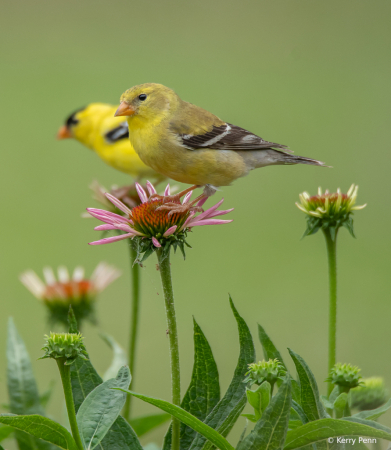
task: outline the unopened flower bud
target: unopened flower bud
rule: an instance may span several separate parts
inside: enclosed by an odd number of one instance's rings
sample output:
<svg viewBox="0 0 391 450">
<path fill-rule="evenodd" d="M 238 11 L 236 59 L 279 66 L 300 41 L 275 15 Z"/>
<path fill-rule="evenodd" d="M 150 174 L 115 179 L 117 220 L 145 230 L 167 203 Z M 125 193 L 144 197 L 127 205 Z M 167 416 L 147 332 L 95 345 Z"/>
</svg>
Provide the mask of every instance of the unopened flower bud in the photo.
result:
<svg viewBox="0 0 391 450">
<path fill-rule="evenodd" d="M 340 387 L 343 392 L 349 392 L 349 390 L 356 387 L 360 385 L 361 374 L 359 374 L 360 370 L 357 366 L 352 366 L 351 364 L 343 363 L 336 363 L 334 367 L 331 369 L 330 374 L 326 381 L 334 384 Z"/>
<path fill-rule="evenodd" d="M 85 360 L 88 360 L 88 354 L 83 343 L 83 339 L 84 339 L 80 333 L 56 333 L 50 332 L 50 336 L 45 335 L 46 345 L 42 348 L 46 353 L 40 359 L 50 358 L 57 359 L 65 359 L 65 365 L 70 365 L 79 357 Z"/>
<path fill-rule="evenodd" d="M 246 373 L 247 376 L 244 381 L 245 383 L 249 382 L 251 386 L 255 384 L 261 385 L 264 381 L 268 382 L 273 386 L 276 381 L 281 378 L 286 374 L 286 370 L 282 364 L 280 363 L 278 359 L 269 359 L 269 361 L 264 360 L 257 363 L 253 363 L 248 365 L 250 370 Z"/>
<path fill-rule="evenodd" d="M 370 378 L 365 378 L 361 380 L 361 385 L 351 390 L 351 394 L 352 408 L 355 408 L 361 411 L 366 410 L 371 410 L 379 407 L 386 403 L 390 396 L 384 384 L 384 379 L 380 377 L 372 377 Z"/>
</svg>

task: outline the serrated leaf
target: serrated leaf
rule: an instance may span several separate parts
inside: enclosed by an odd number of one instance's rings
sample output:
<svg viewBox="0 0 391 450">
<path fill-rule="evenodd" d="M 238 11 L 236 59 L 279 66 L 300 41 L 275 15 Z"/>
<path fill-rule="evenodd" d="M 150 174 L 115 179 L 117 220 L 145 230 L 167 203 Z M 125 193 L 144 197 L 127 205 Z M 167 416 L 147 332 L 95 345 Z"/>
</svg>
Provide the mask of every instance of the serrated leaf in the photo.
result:
<svg viewBox="0 0 391 450">
<path fill-rule="evenodd" d="M 355 435 L 385 439 L 391 441 L 391 430 L 379 425 L 375 428 L 374 425 L 369 425 L 370 421 L 355 422 L 345 419 L 335 419 L 327 418 L 310 422 L 300 427 L 288 432 L 285 444 L 284 450 L 291 450 L 315 443 L 321 443 L 326 442 L 326 439 L 344 436 L 355 436 Z"/>
<path fill-rule="evenodd" d="M 193 320 L 194 326 L 194 363 L 191 381 L 187 391 L 182 401 L 181 406 L 184 410 L 189 412 L 203 422 L 207 416 L 220 400 L 220 390 L 218 369 L 210 346 L 204 334 L 194 318 Z M 193 440 L 194 440 L 196 433 L 193 429 L 181 423 L 180 438 L 180 449 L 187 450 Z M 165 437 L 163 448 L 168 450 L 171 446 L 171 426 Z"/>
<path fill-rule="evenodd" d="M 238 361 L 233 378 L 225 395 L 206 418 L 204 423 L 216 430 L 223 436 L 227 436 L 241 413 L 246 403 L 246 387 L 243 381 L 248 370 L 248 364 L 255 362 L 255 350 L 250 331 L 246 323 L 238 313 L 230 296 L 230 305 L 238 326 L 240 346 L 240 352 Z M 210 450 L 211 444 L 207 442 L 204 437 L 197 435 L 188 450 Z"/>
<path fill-rule="evenodd" d="M 23 415 L 35 414 L 46 415 L 41 404 L 37 386 L 34 376 L 29 355 L 25 346 L 24 342 L 18 332 L 11 317 L 8 323 L 7 348 L 7 379 L 9 399 L 9 411 L 14 414 Z M 16 431 L 15 436 L 21 450 L 26 450 L 30 448 L 36 448 L 42 450 L 49 450 L 53 447 L 46 442 L 38 441 L 30 435 L 23 435 L 20 431 Z"/>
<path fill-rule="evenodd" d="M 263 349 L 264 357 L 265 360 L 274 359 L 278 359 L 279 361 L 284 367 L 287 371 L 287 369 L 280 353 L 275 346 L 267 334 L 263 327 L 259 324 L 258 325 L 258 335 Z"/>
<path fill-rule="evenodd" d="M 92 450 L 100 443 L 111 427 L 119 415 L 126 401 L 126 395 L 114 388 L 120 388 L 124 389 L 128 388 L 131 380 L 130 372 L 128 367 L 124 366 L 119 371 L 116 378 L 108 380 L 97 387 L 88 395 L 78 410 L 76 417 L 80 435 L 86 449 Z"/>
<path fill-rule="evenodd" d="M 224 437 L 215 430 L 204 423 L 180 407 L 172 404 L 164 400 L 154 398 L 126 390 L 121 390 L 157 407 L 170 414 L 179 420 L 195 430 L 207 439 L 220 450 L 234 450 L 233 448 Z"/>
<path fill-rule="evenodd" d="M 272 398 L 270 403 L 264 412 L 261 418 L 257 423 L 253 430 L 242 442 L 236 450 L 278 450 L 282 448 L 287 434 L 291 405 L 291 381 L 290 383 L 289 375 L 280 387 L 276 395 Z"/>
<path fill-rule="evenodd" d="M 312 421 L 328 417 L 320 400 L 319 393 L 315 378 L 305 361 L 297 354 L 290 349 L 288 349 L 291 356 L 295 364 L 300 381 L 301 391 L 301 406 L 305 414 L 309 421 Z"/>
<path fill-rule="evenodd" d="M 40 415 L 24 415 L 0 414 L 0 423 L 11 426 L 18 430 L 26 432 L 38 439 L 42 439 L 59 447 L 65 450 L 78 450 L 76 443 L 70 433 L 63 427 L 59 424 L 47 418 Z M 32 448 L 36 448 L 33 445 Z"/>
<path fill-rule="evenodd" d="M 76 413 L 80 406 L 89 393 L 95 388 L 100 385 L 103 381 L 92 365 L 91 361 L 86 361 L 79 358 L 70 366 L 72 387 Z M 119 416 L 118 417 L 102 441 L 98 444 L 97 449 L 102 450 L 122 450 L 128 448 L 135 450 L 142 450 L 142 447 L 133 429 L 123 417 Z"/>
<path fill-rule="evenodd" d="M 139 438 L 140 437 L 155 428 L 171 419 L 171 415 L 163 413 L 165 414 L 151 414 L 135 418 L 128 421 Z"/>
<path fill-rule="evenodd" d="M 390 409 L 391 407 L 391 399 L 389 399 L 385 404 L 375 409 L 366 411 L 362 411 L 358 413 L 351 416 L 353 418 L 371 420 L 375 420 Z"/>
<path fill-rule="evenodd" d="M 118 344 L 114 338 L 107 333 L 101 332 L 100 336 L 106 343 L 109 346 L 113 353 L 113 358 L 110 366 L 105 373 L 102 380 L 106 381 L 112 378 L 115 378 L 120 368 L 128 364 L 128 360 L 125 352 L 122 347 Z"/>
</svg>

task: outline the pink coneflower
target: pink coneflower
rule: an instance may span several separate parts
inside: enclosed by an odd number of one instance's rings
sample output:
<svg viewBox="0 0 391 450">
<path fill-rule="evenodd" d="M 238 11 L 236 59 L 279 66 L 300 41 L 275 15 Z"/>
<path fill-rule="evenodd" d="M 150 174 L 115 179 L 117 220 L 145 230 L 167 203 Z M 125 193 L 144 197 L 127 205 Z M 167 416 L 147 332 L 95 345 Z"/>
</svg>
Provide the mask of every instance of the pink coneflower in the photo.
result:
<svg viewBox="0 0 391 450">
<path fill-rule="evenodd" d="M 67 318 L 69 306 L 73 308 L 76 318 L 80 321 L 87 318 L 94 323 L 93 311 L 94 302 L 98 293 L 102 291 L 117 278 L 118 278 L 121 272 L 114 267 L 102 262 L 96 268 L 90 277 L 86 278 L 82 267 L 75 267 L 72 277 L 70 277 L 67 268 L 63 266 L 59 267 L 56 278 L 52 268 L 48 267 L 44 268 L 43 271 L 45 282 L 42 281 L 34 271 L 28 270 L 20 275 L 20 280 L 31 293 L 45 304 L 49 311 L 49 318 L 52 323 L 60 322 L 67 326 Z"/>
<path fill-rule="evenodd" d="M 93 208 L 87 208 L 88 213 L 106 224 L 98 226 L 94 230 L 121 230 L 124 234 L 102 239 L 91 243 L 91 245 L 100 245 L 130 238 L 137 238 L 138 244 L 142 246 L 141 253 L 148 251 L 150 255 L 154 248 L 165 247 L 169 248 L 172 243 L 175 249 L 177 244 L 182 249 L 188 231 L 197 226 L 208 225 L 218 225 L 232 222 L 232 220 L 226 220 L 216 219 L 217 216 L 225 215 L 234 209 L 218 210 L 219 206 L 223 203 L 223 199 L 207 210 L 199 214 L 193 211 L 180 212 L 170 215 L 167 210 L 159 210 L 158 208 L 165 204 L 165 197 L 170 196 L 170 186 L 168 185 L 163 196 L 149 198 L 144 189 L 136 182 L 137 191 L 142 203 L 131 209 L 111 194 L 105 194 L 108 200 L 125 214 L 124 216 L 107 211 Z M 156 190 L 151 183 L 147 181 L 147 186 L 150 196 L 156 194 Z M 190 202 L 191 193 L 185 196 L 182 205 Z M 202 199 L 196 206 L 200 207 L 205 203 L 206 199 Z"/>
</svg>

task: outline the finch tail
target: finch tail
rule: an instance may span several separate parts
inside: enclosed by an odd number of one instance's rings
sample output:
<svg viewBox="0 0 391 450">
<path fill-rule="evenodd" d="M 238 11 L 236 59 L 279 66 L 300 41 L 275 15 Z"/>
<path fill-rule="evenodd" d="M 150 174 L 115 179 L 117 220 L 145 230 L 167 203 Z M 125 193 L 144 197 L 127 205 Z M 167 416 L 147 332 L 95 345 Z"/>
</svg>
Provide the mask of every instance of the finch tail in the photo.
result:
<svg viewBox="0 0 391 450">
<path fill-rule="evenodd" d="M 320 161 L 310 158 L 292 154 L 290 154 L 276 150 L 274 151 L 279 153 L 279 159 L 280 163 L 289 165 L 290 164 L 304 164 L 320 166 L 325 167 L 330 167 L 332 166 L 327 166 L 324 162 Z"/>
</svg>

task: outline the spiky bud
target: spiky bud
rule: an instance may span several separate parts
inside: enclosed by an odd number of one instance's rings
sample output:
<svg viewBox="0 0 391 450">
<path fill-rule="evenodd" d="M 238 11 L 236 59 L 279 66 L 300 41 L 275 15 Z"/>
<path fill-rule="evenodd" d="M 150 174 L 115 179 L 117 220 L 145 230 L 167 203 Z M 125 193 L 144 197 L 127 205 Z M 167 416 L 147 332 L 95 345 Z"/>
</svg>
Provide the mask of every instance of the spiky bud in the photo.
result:
<svg viewBox="0 0 391 450">
<path fill-rule="evenodd" d="M 384 384 L 384 379 L 380 377 L 372 377 L 370 378 L 365 378 L 361 380 L 361 385 L 351 390 L 351 394 L 352 408 L 355 408 L 361 411 L 366 410 L 371 410 L 379 407 L 386 403 L 390 396 Z"/>
<path fill-rule="evenodd" d="M 356 366 L 346 363 L 336 363 L 334 367 L 331 369 L 329 377 L 324 381 L 330 382 L 344 389 L 342 391 L 347 391 L 360 385 L 360 379 L 362 378 L 359 373 L 361 369 Z"/>
<path fill-rule="evenodd" d="M 50 336 L 45 335 L 46 344 L 42 349 L 46 352 L 40 359 L 50 358 L 57 359 L 65 359 L 65 365 L 70 365 L 79 357 L 85 360 L 88 360 L 88 354 L 83 343 L 83 339 L 84 339 L 80 333 L 56 333 L 50 332 Z"/>
<path fill-rule="evenodd" d="M 251 387 L 254 383 L 260 385 L 265 381 L 269 382 L 273 386 L 276 381 L 281 378 L 286 374 L 286 370 L 282 364 L 280 363 L 278 359 L 269 359 L 269 361 L 264 360 L 257 363 L 248 364 L 249 370 L 246 374 L 247 376 L 244 380 L 245 384 L 249 382 Z"/>
</svg>

